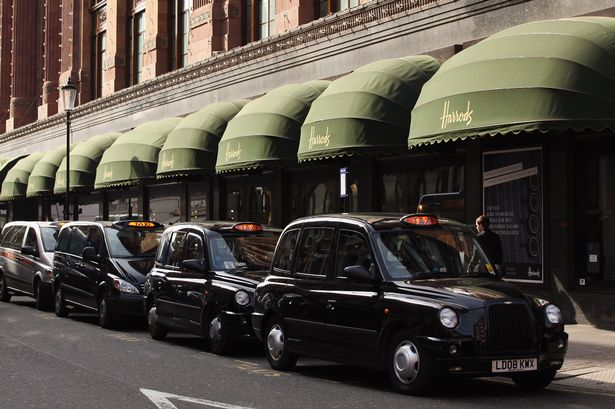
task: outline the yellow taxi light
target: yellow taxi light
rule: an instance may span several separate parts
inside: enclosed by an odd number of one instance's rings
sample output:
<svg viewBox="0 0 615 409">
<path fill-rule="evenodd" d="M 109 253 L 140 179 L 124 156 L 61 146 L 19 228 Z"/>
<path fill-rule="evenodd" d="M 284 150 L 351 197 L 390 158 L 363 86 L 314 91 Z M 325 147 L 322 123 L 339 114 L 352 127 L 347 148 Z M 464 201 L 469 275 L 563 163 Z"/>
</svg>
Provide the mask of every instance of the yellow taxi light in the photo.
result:
<svg viewBox="0 0 615 409">
<path fill-rule="evenodd" d="M 157 224 L 153 222 L 145 221 L 132 221 L 128 223 L 129 228 L 130 227 L 134 227 L 149 228 L 153 228 L 157 226 Z"/>
<path fill-rule="evenodd" d="M 437 216 L 433 215 L 409 215 L 402 218 L 402 222 L 413 225 L 424 226 L 429 226 L 438 225 L 438 220 Z"/>
<path fill-rule="evenodd" d="M 258 232 L 263 230 L 261 225 L 252 223 L 241 223 L 233 226 L 233 229 L 240 231 L 247 232 Z"/>
</svg>

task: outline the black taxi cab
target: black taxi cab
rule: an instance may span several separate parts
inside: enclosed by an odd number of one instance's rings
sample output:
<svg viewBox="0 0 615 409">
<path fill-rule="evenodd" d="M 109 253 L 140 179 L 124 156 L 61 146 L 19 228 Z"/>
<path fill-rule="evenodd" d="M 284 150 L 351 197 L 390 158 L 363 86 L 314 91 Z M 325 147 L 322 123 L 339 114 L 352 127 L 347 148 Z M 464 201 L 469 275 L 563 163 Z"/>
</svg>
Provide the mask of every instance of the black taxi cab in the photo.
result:
<svg viewBox="0 0 615 409">
<path fill-rule="evenodd" d="M 146 309 L 148 313 L 148 327 L 152 339 L 162 340 L 166 337 L 169 330 L 188 332 L 205 337 L 214 353 L 223 354 L 231 352 L 238 340 L 254 338 L 251 323 L 255 287 L 267 275 L 273 252 L 281 230 L 252 223 L 218 222 L 213 221 L 202 223 L 180 223 L 166 229 L 162 237 L 154 267 L 148 275 L 145 284 Z"/>
<path fill-rule="evenodd" d="M 118 319 L 130 317 L 146 317 L 143 305 L 143 288 L 146 275 L 153 266 L 157 248 L 164 226 L 150 221 L 88 222 L 67 222 L 60 231 L 53 264 L 54 309 L 57 316 L 63 317 L 69 314 L 70 308 L 97 311 L 100 327 L 112 328 Z"/>
<path fill-rule="evenodd" d="M 561 311 L 555 304 L 525 294 L 512 284 L 502 280 L 469 228 L 459 223 L 424 214 L 345 214 L 309 217 L 296 220 L 286 227 L 276 247 L 270 274 L 256 289 L 252 324 L 257 337 L 264 342 L 268 361 L 275 370 L 292 370 L 300 354 L 386 370 L 394 387 L 402 393 L 419 394 L 429 391 L 443 375 L 472 377 L 495 376 L 510 376 L 519 387 L 542 388 L 550 383 L 563 362 L 568 343 Z"/>
</svg>

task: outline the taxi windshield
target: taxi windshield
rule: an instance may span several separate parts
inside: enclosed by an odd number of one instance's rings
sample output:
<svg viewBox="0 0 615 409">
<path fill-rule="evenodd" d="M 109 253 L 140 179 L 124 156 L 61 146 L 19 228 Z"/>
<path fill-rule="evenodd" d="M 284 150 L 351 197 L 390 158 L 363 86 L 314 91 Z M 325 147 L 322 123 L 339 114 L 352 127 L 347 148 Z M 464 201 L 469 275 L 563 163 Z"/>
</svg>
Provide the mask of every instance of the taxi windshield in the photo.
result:
<svg viewBox="0 0 615 409">
<path fill-rule="evenodd" d="M 105 228 L 105 233 L 109 246 L 109 252 L 111 257 L 121 258 L 138 257 L 154 257 L 162 233 L 161 229 L 154 230 L 150 229 L 120 228 L 114 226 Z"/>
<path fill-rule="evenodd" d="M 211 269 L 218 271 L 229 271 L 238 269 L 259 270 L 269 269 L 273 257 L 273 253 L 278 239 L 278 234 L 266 232 L 258 234 L 222 234 L 215 232 L 209 235 L 208 240 L 208 245 L 210 253 Z"/>
<path fill-rule="evenodd" d="M 458 230 L 432 229 L 423 229 L 419 230 L 401 230 L 380 232 L 376 237 L 377 244 L 385 263 L 386 272 L 391 280 L 422 279 L 460 277 L 466 275 L 483 275 L 494 274 L 492 267 L 475 237 L 470 233 Z"/>
</svg>

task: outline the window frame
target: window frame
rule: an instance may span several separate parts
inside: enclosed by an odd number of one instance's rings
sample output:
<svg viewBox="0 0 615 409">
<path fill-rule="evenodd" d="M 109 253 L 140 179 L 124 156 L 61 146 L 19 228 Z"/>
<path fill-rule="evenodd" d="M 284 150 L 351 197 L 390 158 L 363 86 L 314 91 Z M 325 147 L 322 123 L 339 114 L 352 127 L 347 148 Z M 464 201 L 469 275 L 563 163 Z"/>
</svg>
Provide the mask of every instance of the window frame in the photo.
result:
<svg viewBox="0 0 615 409">
<path fill-rule="evenodd" d="M 298 228 L 293 228 L 286 231 L 281 235 L 278 243 L 274 252 L 274 257 L 272 261 L 271 272 L 278 274 L 290 275 L 294 268 L 294 265 L 296 261 L 296 254 L 300 240 L 301 236 L 301 227 L 296 227 Z M 286 236 L 295 233 L 297 234 L 294 245 L 291 251 L 290 259 L 288 265 L 288 270 L 283 269 L 277 266 L 276 265 L 279 252 L 279 248 L 282 243 L 289 240 L 284 240 Z"/>
<path fill-rule="evenodd" d="M 345 226 L 340 228 L 337 235 L 335 247 L 335 264 L 333 274 L 333 278 L 336 280 L 348 280 L 348 277 L 339 275 L 339 269 L 338 271 L 341 248 L 342 235 L 347 234 L 351 234 L 360 238 L 366 246 L 373 264 L 377 266 L 374 252 L 370 244 L 370 240 L 363 232 L 351 229 Z"/>
<path fill-rule="evenodd" d="M 320 223 L 312 225 L 303 226 L 296 253 L 297 257 L 294 263 L 293 274 L 298 277 L 322 280 L 330 280 L 332 272 L 331 264 L 335 258 L 336 247 L 338 230 L 336 226 L 325 223 Z M 305 257 L 301 252 L 308 233 L 310 230 L 332 230 L 331 243 L 328 255 L 324 264 L 325 274 L 317 274 L 307 273 L 299 271 L 301 265 L 299 259 Z"/>
</svg>

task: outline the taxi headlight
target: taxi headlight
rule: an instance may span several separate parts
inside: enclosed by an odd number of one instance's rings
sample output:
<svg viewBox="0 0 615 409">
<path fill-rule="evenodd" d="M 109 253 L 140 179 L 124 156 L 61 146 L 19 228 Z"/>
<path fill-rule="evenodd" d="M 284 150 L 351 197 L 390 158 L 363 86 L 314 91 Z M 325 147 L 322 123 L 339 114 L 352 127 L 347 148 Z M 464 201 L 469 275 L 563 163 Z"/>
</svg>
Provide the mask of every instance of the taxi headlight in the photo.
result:
<svg viewBox="0 0 615 409">
<path fill-rule="evenodd" d="M 562 321 L 562 314 L 560 308 L 553 304 L 550 304 L 545 307 L 545 314 L 547 319 L 549 323 L 554 324 L 560 324 Z"/>
<path fill-rule="evenodd" d="M 139 291 L 135 286 L 128 282 L 119 278 L 113 278 L 113 285 L 115 288 L 121 292 L 126 293 L 139 294 Z"/>
<path fill-rule="evenodd" d="M 241 306 L 245 306 L 249 304 L 250 298 L 248 293 L 242 290 L 240 290 L 235 293 L 235 302 L 239 305 Z"/>
<path fill-rule="evenodd" d="M 451 308 L 446 307 L 441 309 L 439 313 L 439 318 L 442 325 L 447 328 L 452 329 L 457 326 L 459 321 L 457 313 Z"/>
</svg>

